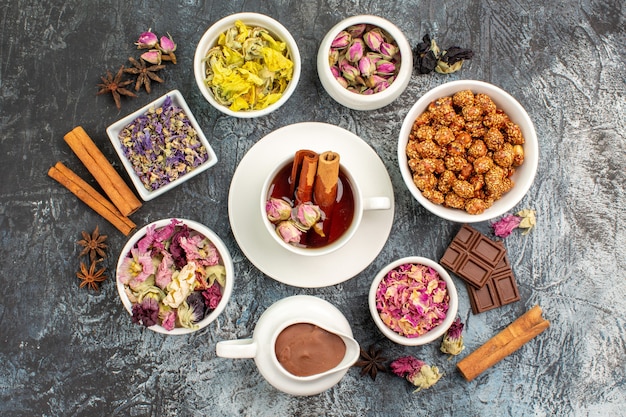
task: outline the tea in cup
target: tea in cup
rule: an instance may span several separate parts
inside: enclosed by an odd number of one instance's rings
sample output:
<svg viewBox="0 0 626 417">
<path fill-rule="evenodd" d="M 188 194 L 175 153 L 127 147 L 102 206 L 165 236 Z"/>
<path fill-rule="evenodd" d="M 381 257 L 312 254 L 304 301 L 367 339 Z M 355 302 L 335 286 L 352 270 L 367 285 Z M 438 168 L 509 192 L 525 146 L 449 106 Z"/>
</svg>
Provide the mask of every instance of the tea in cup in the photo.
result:
<svg viewBox="0 0 626 417">
<path fill-rule="evenodd" d="M 279 244 L 291 252 L 301 255 L 312 256 L 328 254 L 342 247 L 353 237 L 358 228 L 366 210 L 383 210 L 392 208 L 389 197 L 364 197 L 360 186 L 347 168 L 340 163 L 340 155 L 330 151 L 319 154 L 309 150 L 298 150 L 293 157 L 289 157 L 267 176 L 262 189 L 260 202 L 262 217 L 268 231 Z"/>
</svg>

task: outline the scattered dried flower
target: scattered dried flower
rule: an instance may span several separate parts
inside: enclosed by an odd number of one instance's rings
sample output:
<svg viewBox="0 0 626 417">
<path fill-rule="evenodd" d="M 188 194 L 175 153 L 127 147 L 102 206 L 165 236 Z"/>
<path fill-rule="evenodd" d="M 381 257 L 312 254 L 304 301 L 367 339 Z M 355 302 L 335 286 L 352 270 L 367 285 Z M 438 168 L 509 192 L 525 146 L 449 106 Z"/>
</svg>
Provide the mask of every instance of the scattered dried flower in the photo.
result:
<svg viewBox="0 0 626 417">
<path fill-rule="evenodd" d="M 516 215 L 510 214 L 506 215 L 499 220 L 492 223 L 492 227 L 496 236 L 503 238 L 508 237 L 514 229 L 518 228 L 527 229 L 521 234 L 527 235 L 536 224 L 536 214 L 535 210 L 529 209 L 520 210 Z"/>
<path fill-rule="evenodd" d="M 390 364 L 391 371 L 398 376 L 406 378 L 410 382 L 418 388 L 413 392 L 417 392 L 422 389 L 426 389 L 432 386 L 438 382 L 442 375 L 436 366 L 430 366 L 420 360 L 410 356 L 406 356 L 397 359 Z"/>
<path fill-rule="evenodd" d="M 449 74 L 460 70 L 463 64 L 464 60 L 472 58 L 474 54 L 472 50 L 453 46 L 441 51 L 435 40 L 431 38 L 429 34 L 426 34 L 419 43 L 415 46 L 414 51 L 415 59 L 414 66 L 420 74 L 428 74 L 434 71 L 445 74 Z"/>
<path fill-rule="evenodd" d="M 492 224 L 495 236 L 503 238 L 507 237 L 511 234 L 514 229 L 518 227 L 522 219 L 518 216 L 514 215 L 507 215 Z"/>
<path fill-rule="evenodd" d="M 461 353 L 465 348 L 463 341 L 462 330 L 463 332 L 464 325 L 458 317 L 457 317 L 448 330 L 444 336 L 442 342 L 440 349 L 442 352 L 447 353 L 451 355 L 457 355 Z"/>
<path fill-rule="evenodd" d="M 525 235 L 529 233 L 536 224 L 536 214 L 535 210 L 529 209 L 525 209 L 518 212 L 517 215 L 521 217 L 521 221 L 519 225 L 519 228 L 527 229 L 521 234 Z"/>
<path fill-rule="evenodd" d="M 148 29 L 148 31 L 144 32 L 139 36 L 138 40 L 135 44 L 138 49 L 149 49 L 154 47 L 158 44 L 158 39 L 157 35 L 151 32 L 151 29 Z"/>
</svg>

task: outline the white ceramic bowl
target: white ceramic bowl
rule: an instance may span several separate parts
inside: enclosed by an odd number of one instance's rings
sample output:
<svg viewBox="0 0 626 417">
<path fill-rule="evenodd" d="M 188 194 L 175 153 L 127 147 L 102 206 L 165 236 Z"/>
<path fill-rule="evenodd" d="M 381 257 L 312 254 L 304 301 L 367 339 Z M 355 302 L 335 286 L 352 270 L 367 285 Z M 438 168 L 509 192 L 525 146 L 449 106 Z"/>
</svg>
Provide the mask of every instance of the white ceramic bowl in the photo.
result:
<svg viewBox="0 0 626 417">
<path fill-rule="evenodd" d="M 193 329 L 177 327 L 169 331 L 160 325 L 154 325 L 148 328 L 159 333 L 175 335 L 187 334 L 201 329 L 207 326 L 216 319 L 222 313 L 232 294 L 234 283 L 234 268 L 231 256 L 228 250 L 221 239 L 210 229 L 202 224 L 191 220 L 176 218 L 191 229 L 200 233 L 210 240 L 215 246 L 219 253 L 226 271 L 226 277 L 225 286 L 223 289 L 221 301 L 213 311 L 197 323 L 198 329 Z M 128 297 L 125 290 L 125 285 L 119 279 L 119 271 L 125 257 L 129 254 L 131 249 L 145 236 L 148 228 L 154 226 L 157 230 L 170 224 L 173 219 L 169 218 L 156 221 L 145 226 L 132 235 L 123 248 L 119 257 L 116 268 L 116 284 L 119 296 L 126 310 L 132 315 L 132 303 Z"/>
<path fill-rule="evenodd" d="M 297 87 L 301 72 L 301 59 L 297 43 L 291 34 L 282 24 L 270 17 L 262 14 L 245 12 L 229 15 L 214 23 L 202 36 L 196 48 L 193 64 L 194 73 L 197 86 L 207 101 L 215 108 L 223 113 L 234 117 L 249 118 L 264 116 L 278 109 L 289 99 Z M 264 28 L 276 39 L 286 43 L 289 53 L 289 57 L 293 63 L 293 75 L 282 96 L 277 102 L 263 109 L 247 111 L 233 111 L 215 99 L 212 92 L 205 84 L 205 66 L 204 59 L 208 51 L 217 44 L 218 36 L 233 26 L 238 19 L 248 26 L 256 26 Z"/>
<path fill-rule="evenodd" d="M 526 111 L 511 95 L 498 87 L 482 81 L 466 80 L 459 80 L 443 84 L 428 91 L 412 106 L 405 118 L 399 135 L 398 148 L 398 161 L 400 170 L 406 186 L 417 201 L 430 212 L 444 219 L 461 223 L 474 223 L 494 219 L 508 212 L 518 204 L 528 191 L 534 180 L 536 173 L 539 159 L 538 140 L 533 123 Z M 413 123 L 418 116 L 423 113 L 431 102 L 439 98 L 454 95 L 457 91 L 470 90 L 476 94 L 483 93 L 491 97 L 498 108 L 503 110 L 513 122 L 519 126 L 525 139 L 524 148 L 525 159 L 522 165 L 518 167 L 511 178 L 514 182 L 514 186 L 490 207 L 480 214 L 473 215 L 459 209 L 450 208 L 435 204 L 424 197 L 413 181 L 405 150 L 408 142 Z"/>
<path fill-rule="evenodd" d="M 137 192 L 144 201 L 150 200 L 164 193 L 181 184 L 204 171 L 216 164 L 218 159 L 215 153 L 187 104 L 182 95 L 178 90 L 173 90 L 164 95 L 127 116 L 109 126 L 106 130 L 108 136 L 123 165 L 129 176 Z M 173 181 L 155 190 L 149 190 L 145 188 L 141 180 L 135 171 L 131 163 L 125 155 L 119 137 L 120 133 L 124 127 L 136 119 L 140 116 L 145 114 L 151 108 L 157 108 L 161 106 L 169 95 L 172 101 L 172 105 L 182 108 L 189 120 L 191 125 L 197 133 L 198 138 L 204 146 L 207 152 L 208 157 L 206 161 L 189 172 Z"/>
<path fill-rule="evenodd" d="M 340 22 L 327 32 L 320 45 L 317 57 L 317 69 L 319 78 L 323 87 L 332 98 L 346 107 L 357 110 L 374 110 L 385 106 L 391 103 L 402 94 L 408 85 L 411 77 L 413 66 L 412 49 L 406 38 L 399 28 L 389 21 L 381 17 L 370 15 L 358 15 L 346 19 Z M 340 32 L 349 27 L 358 24 L 370 24 L 381 28 L 394 38 L 399 48 L 401 56 L 401 66 L 395 80 L 386 90 L 370 95 L 363 95 L 352 92 L 345 88 L 336 80 L 331 71 L 328 58 L 331 44 Z"/>
<path fill-rule="evenodd" d="M 441 265 L 427 258 L 411 256 L 396 260 L 386 266 L 377 274 L 372 283 L 370 288 L 368 300 L 369 307 L 372 318 L 379 330 L 390 340 L 398 344 L 409 346 L 416 346 L 429 343 L 444 335 L 455 319 L 458 309 L 458 297 L 455 285 L 450 276 Z M 409 264 L 419 264 L 431 267 L 439 274 L 440 279 L 445 280 L 449 296 L 449 307 L 446 317 L 443 322 L 423 335 L 414 338 L 410 338 L 403 336 L 389 328 L 382 320 L 376 308 L 376 293 L 380 283 L 388 272 L 402 265 Z"/>
</svg>

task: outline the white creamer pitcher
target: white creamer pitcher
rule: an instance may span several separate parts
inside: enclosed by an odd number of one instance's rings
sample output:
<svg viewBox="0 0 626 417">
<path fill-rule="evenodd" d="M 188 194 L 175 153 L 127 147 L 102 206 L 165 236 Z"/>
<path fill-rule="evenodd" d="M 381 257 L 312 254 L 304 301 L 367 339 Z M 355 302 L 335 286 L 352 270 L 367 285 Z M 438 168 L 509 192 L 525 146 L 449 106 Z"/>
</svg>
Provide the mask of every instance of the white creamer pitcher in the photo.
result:
<svg viewBox="0 0 626 417">
<path fill-rule="evenodd" d="M 313 395 L 324 391 L 338 383 L 352 365 L 359 359 L 360 349 L 358 342 L 352 337 L 352 332 L 349 324 L 341 312 L 333 305 L 319 298 L 305 295 L 297 295 L 280 300 L 268 308 L 262 315 L 257 323 L 251 338 L 217 342 L 216 351 L 217 356 L 227 358 L 253 358 L 259 371 L 268 382 L 276 388 L 284 392 L 294 395 Z M 308 376 L 296 376 L 287 371 L 278 361 L 275 351 L 275 345 L 278 335 L 289 326 L 299 323 L 306 323 L 314 325 L 332 334 L 339 336 L 345 345 L 345 353 L 341 361 L 333 368 L 323 372 Z"/>
</svg>

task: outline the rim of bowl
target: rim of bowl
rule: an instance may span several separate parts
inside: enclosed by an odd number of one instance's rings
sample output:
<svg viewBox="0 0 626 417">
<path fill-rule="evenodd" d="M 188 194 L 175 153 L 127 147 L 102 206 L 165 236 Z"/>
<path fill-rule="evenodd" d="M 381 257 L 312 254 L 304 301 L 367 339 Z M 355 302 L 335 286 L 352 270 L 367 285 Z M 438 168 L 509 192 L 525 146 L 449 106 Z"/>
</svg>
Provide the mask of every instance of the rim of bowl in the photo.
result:
<svg viewBox="0 0 626 417">
<path fill-rule="evenodd" d="M 226 16 L 217 21 L 206 30 L 197 45 L 193 61 L 194 75 L 198 88 L 207 101 L 218 110 L 227 115 L 240 118 L 251 118 L 264 116 L 280 108 L 291 96 L 297 87 L 301 73 L 301 58 L 296 41 L 286 27 L 272 17 L 259 13 L 244 12 Z M 203 60 L 207 52 L 215 43 L 219 35 L 232 26 L 238 19 L 248 25 L 256 25 L 264 28 L 287 44 L 292 62 L 294 63 L 292 79 L 283 93 L 282 97 L 275 103 L 263 109 L 237 112 L 232 110 L 216 101 L 211 92 L 204 84 L 205 65 Z"/>
<path fill-rule="evenodd" d="M 431 342 L 444 335 L 455 319 L 458 311 L 458 295 L 455 284 L 450 276 L 444 268 L 436 262 L 428 258 L 417 256 L 408 256 L 391 262 L 381 269 L 372 282 L 368 296 L 368 302 L 371 315 L 374 322 L 383 335 L 395 343 L 407 346 L 414 346 L 423 345 Z M 437 271 L 441 279 L 445 281 L 450 299 L 449 302 L 449 309 L 443 322 L 435 328 L 423 335 L 415 338 L 410 338 L 400 335 L 385 325 L 380 316 L 376 308 L 376 292 L 380 283 L 389 271 L 399 266 L 407 263 L 420 264 L 431 267 Z"/>
<path fill-rule="evenodd" d="M 352 25 L 362 23 L 374 25 L 379 27 L 389 33 L 397 43 L 400 50 L 401 58 L 401 65 L 395 81 L 386 89 L 378 93 L 370 95 L 360 95 L 349 91 L 335 81 L 328 65 L 324 65 L 321 70 L 324 72 L 324 76 L 335 83 L 332 87 L 334 92 L 343 99 L 351 101 L 357 100 L 363 103 L 367 103 L 372 105 L 390 98 L 396 94 L 401 94 L 406 88 L 411 77 L 413 68 L 412 49 L 406 37 L 400 29 L 390 21 L 378 16 L 365 14 L 349 17 L 339 22 L 328 31 L 320 45 L 318 53 L 327 55 L 333 40 L 341 31 Z"/>
<path fill-rule="evenodd" d="M 399 136 L 397 154 L 399 167 L 406 186 L 417 201 L 430 212 L 444 219 L 461 223 L 476 223 L 496 218 L 508 212 L 522 200 L 534 182 L 538 165 L 539 153 L 536 131 L 532 120 L 524 108 L 516 99 L 503 89 L 487 82 L 474 80 L 457 80 L 442 84 L 428 91 L 417 100 L 408 112 L 402 124 Z M 405 150 L 414 120 L 425 110 L 429 103 L 438 98 L 448 96 L 468 88 L 475 93 L 484 93 L 490 96 L 498 108 L 502 108 L 514 123 L 518 124 L 525 139 L 524 148 L 525 160 L 521 167 L 518 167 L 512 178 L 515 182 L 514 188 L 507 193 L 481 214 L 472 215 L 460 209 L 454 209 L 435 204 L 426 199 L 413 182 Z M 512 112 L 516 113 L 511 117 Z"/>
<path fill-rule="evenodd" d="M 135 232 L 123 247 L 118 259 L 115 272 L 116 276 L 116 285 L 119 297 L 128 313 L 132 315 L 132 304 L 124 290 L 125 286 L 119 279 L 119 270 L 124 259 L 131 249 L 139 240 L 145 236 L 148 228 L 152 226 L 159 228 L 169 225 L 174 218 L 192 229 L 201 233 L 213 243 L 217 249 L 222 259 L 226 272 L 226 282 L 220 303 L 217 306 L 208 316 L 199 321 L 197 329 L 178 328 L 168 331 L 160 325 L 153 325 L 148 328 L 158 333 L 173 335 L 179 335 L 191 333 L 201 330 L 217 319 L 217 318 L 224 310 L 232 294 L 234 283 L 234 267 L 229 251 L 220 237 L 208 227 L 198 222 L 184 218 L 172 217 L 151 222 Z"/>
</svg>

